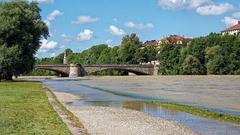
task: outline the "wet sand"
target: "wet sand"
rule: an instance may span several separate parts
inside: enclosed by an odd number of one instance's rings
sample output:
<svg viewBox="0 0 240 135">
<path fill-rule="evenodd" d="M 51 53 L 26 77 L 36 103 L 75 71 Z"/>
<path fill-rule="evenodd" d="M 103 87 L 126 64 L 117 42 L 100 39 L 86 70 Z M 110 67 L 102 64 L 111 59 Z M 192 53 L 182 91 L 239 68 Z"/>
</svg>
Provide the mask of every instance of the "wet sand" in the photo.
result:
<svg viewBox="0 0 240 135">
<path fill-rule="evenodd" d="M 192 105 L 203 106 L 209 108 L 224 110 L 238 114 L 235 115 L 240 115 L 240 76 L 124 76 L 122 77 L 88 77 L 89 80 L 85 79 L 81 80 L 81 84 L 84 84 L 99 88 L 113 91 L 131 93 L 146 96 L 169 100 L 179 103 L 183 103 Z"/>
<path fill-rule="evenodd" d="M 66 105 L 66 101 L 71 101 L 76 96 L 66 93 L 62 93 L 57 92 L 56 95 L 59 100 L 72 112 L 73 112 L 75 116 L 79 117 L 84 126 L 90 134 L 95 135 L 147 135 L 145 134 L 154 135 L 195 135 L 196 133 L 189 129 L 184 127 L 177 123 L 165 120 L 152 117 L 144 113 L 136 111 L 125 109 L 114 108 L 106 107 L 74 107 Z"/>
</svg>

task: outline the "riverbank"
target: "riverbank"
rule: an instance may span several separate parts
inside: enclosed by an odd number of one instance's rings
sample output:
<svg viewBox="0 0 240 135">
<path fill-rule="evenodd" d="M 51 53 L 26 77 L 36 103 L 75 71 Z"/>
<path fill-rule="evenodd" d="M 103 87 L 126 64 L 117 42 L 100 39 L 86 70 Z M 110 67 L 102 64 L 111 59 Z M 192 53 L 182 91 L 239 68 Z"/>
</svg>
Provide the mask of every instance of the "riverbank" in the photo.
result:
<svg viewBox="0 0 240 135">
<path fill-rule="evenodd" d="M 71 133 L 67 127 L 49 103 L 46 94 L 46 90 L 41 87 L 43 86 L 39 83 L 25 82 L 1 82 L 0 85 L 0 130 L 1 134 L 5 135 L 12 134 L 40 134 L 57 135 L 55 134 L 62 135 L 71 135 Z"/>
<path fill-rule="evenodd" d="M 130 95 L 134 95 L 158 99 L 165 101 L 199 107 L 207 108 L 218 112 L 230 114 L 231 115 L 240 116 L 240 76 L 121 76 L 119 77 L 88 77 L 88 79 L 80 80 L 81 84 L 93 87 L 104 90 L 110 91 L 114 93 L 122 93 Z"/>
<path fill-rule="evenodd" d="M 77 107 L 67 106 L 66 101 L 72 100 L 74 95 L 66 93 L 61 93 L 57 92 L 56 95 L 59 100 L 64 104 L 65 104 L 67 108 L 77 116 L 81 121 L 90 134 L 95 135 L 99 134 L 106 135 L 110 135 L 114 134 L 115 135 L 143 135 L 147 134 L 156 135 L 164 135 L 168 134 L 175 135 L 195 135 L 196 133 L 189 129 L 184 127 L 181 125 L 174 122 L 169 121 L 152 117 L 142 112 L 125 109 L 116 108 L 102 107 Z"/>
</svg>

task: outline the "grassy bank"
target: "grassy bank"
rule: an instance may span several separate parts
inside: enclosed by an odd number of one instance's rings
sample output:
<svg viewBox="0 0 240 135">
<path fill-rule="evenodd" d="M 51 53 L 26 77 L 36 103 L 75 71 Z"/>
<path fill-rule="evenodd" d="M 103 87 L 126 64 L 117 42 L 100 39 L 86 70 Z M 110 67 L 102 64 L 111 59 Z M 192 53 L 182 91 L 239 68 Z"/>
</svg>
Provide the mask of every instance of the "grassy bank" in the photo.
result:
<svg viewBox="0 0 240 135">
<path fill-rule="evenodd" d="M 220 121 L 224 122 L 228 122 L 238 124 L 240 124 L 240 117 L 230 115 L 226 114 L 219 113 L 217 112 L 213 112 L 206 109 L 199 108 L 191 106 L 178 104 L 172 103 L 163 102 L 157 101 L 151 101 L 156 104 L 157 104 L 162 107 L 167 109 L 174 110 L 178 110 L 184 112 L 185 112 L 202 117 L 206 118 Z"/>
<path fill-rule="evenodd" d="M 71 134 L 66 125 L 62 121 L 58 115 L 53 109 L 49 103 L 46 94 L 46 90 L 42 88 L 41 84 L 37 83 L 23 82 L 4 82 L 0 84 L 0 128 L 1 134 L 40 134 L 57 135 L 55 134 L 71 135 Z"/>
<path fill-rule="evenodd" d="M 54 104 L 56 104 L 61 110 L 64 114 L 66 114 L 68 119 L 72 122 L 73 126 L 83 129 L 84 129 L 84 126 L 83 125 L 77 117 L 71 112 L 58 100 L 56 96 L 51 90 L 47 89 L 48 91 L 54 99 Z"/>
</svg>

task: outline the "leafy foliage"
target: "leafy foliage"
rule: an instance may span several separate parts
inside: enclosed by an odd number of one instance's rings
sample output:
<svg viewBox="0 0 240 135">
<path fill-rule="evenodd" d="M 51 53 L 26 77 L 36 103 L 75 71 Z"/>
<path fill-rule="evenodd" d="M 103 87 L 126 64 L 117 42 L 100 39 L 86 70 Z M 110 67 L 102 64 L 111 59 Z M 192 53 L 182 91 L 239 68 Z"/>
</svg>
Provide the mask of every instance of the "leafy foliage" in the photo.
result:
<svg viewBox="0 0 240 135">
<path fill-rule="evenodd" d="M 240 36 L 223 35 L 211 33 L 210 35 L 193 39 L 187 44 L 180 45 L 174 44 L 163 44 L 158 48 L 151 46 L 142 47 L 141 45 L 142 43 L 136 35 L 137 34 L 126 35 L 122 40 L 121 45 L 114 47 L 108 47 L 108 45 L 103 44 L 94 46 L 82 52 L 78 53 L 73 53 L 72 50 L 68 50 L 68 59 L 69 63 L 90 64 L 136 64 L 145 63 L 156 60 L 159 60 L 160 64 L 159 70 L 159 74 L 164 75 L 178 75 L 182 74 L 187 75 L 195 75 L 218 74 L 240 74 Z M 47 58 L 36 61 L 41 64 L 57 64 L 62 63 L 63 54 L 61 54 L 54 58 Z M 126 75 L 126 72 L 118 71 L 102 71 L 95 74 L 98 75 Z"/>
<path fill-rule="evenodd" d="M 7 79 L 7 80 L 11 79 L 13 75 L 17 76 L 21 74 L 32 70 L 35 60 L 34 56 L 40 46 L 40 39 L 43 37 L 47 38 L 48 34 L 48 28 L 42 20 L 41 22 L 40 9 L 37 3 L 33 2 L 20 1 L 3 2 L 0 2 L 0 79 Z"/>
</svg>

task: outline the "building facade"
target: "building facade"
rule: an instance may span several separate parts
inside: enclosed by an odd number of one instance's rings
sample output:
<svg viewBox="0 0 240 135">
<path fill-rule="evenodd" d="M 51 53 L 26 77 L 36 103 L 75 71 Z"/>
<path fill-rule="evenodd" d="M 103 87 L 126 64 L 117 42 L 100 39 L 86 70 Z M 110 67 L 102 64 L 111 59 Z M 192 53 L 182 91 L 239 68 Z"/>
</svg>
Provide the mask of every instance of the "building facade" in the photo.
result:
<svg viewBox="0 0 240 135">
<path fill-rule="evenodd" d="M 227 34 L 232 35 L 240 35 L 240 21 L 237 22 L 239 23 L 235 25 L 230 27 L 223 31 L 222 32 L 223 35 Z"/>
</svg>

